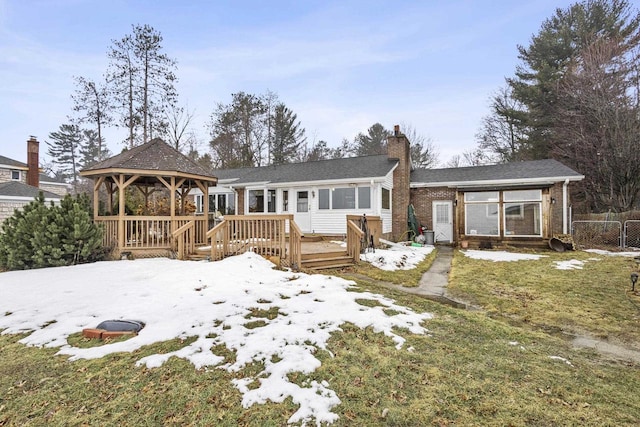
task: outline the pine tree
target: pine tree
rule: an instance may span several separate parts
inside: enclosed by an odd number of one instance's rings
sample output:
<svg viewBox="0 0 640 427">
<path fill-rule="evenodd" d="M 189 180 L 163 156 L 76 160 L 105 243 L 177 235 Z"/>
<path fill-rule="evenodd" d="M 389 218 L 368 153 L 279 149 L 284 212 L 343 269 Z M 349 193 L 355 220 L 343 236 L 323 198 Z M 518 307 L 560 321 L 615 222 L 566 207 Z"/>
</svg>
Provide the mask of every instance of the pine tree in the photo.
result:
<svg viewBox="0 0 640 427">
<path fill-rule="evenodd" d="M 271 163 L 275 165 L 289 163 L 296 159 L 302 146 L 306 140 L 304 135 L 305 131 L 301 126 L 297 119 L 297 115 L 290 110 L 283 104 L 279 104 L 275 107 L 272 121 L 273 125 L 273 138 L 271 156 L 272 156 Z"/>
<path fill-rule="evenodd" d="M 52 162 L 56 165 L 58 173 L 66 179 L 70 179 L 76 185 L 78 177 L 78 172 L 81 166 L 79 161 L 80 155 L 79 151 L 83 142 L 83 136 L 79 126 L 72 124 L 62 124 L 57 132 L 53 132 L 48 135 L 52 142 L 47 141 L 48 149 L 47 154 L 52 157 Z"/>
<path fill-rule="evenodd" d="M 102 247 L 102 230 L 91 221 L 89 198 L 85 194 L 74 197 L 67 195 L 58 206 L 46 206 L 42 192 L 38 197 L 3 223 L 0 238 L 0 267 L 12 270 L 38 268 L 92 262 L 104 258 L 104 251 Z"/>
<path fill-rule="evenodd" d="M 367 134 L 359 133 L 354 140 L 354 151 L 357 156 L 362 156 L 386 154 L 386 145 L 387 137 L 392 133 L 383 127 L 380 123 L 376 123 L 367 130 Z"/>
<path fill-rule="evenodd" d="M 44 218 L 46 218 L 48 210 L 42 192 L 35 200 L 24 206 L 22 210 L 16 210 L 13 216 L 6 219 L 2 225 L 2 231 L 0 234 L 0 267 L 10 270 L 20 270 L 33 268 L 33 263 L 32 256 L 35 250 L 33 239 L 34 235 L 40 232 Z"/>
</svg>

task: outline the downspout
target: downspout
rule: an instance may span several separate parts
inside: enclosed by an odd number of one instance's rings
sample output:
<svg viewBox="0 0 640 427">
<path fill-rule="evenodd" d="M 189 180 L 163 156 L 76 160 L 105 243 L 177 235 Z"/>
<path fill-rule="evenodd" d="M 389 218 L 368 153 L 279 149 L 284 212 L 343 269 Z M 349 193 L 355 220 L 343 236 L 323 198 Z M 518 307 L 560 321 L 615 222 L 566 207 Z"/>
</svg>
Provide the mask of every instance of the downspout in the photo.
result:
<svg viewBox="0 0 640 427">
<path fill-rule="evenodd" d="M 566 179 L 563 184 L 563 204 L 562 208 L 563 210 L 563 234 L 568 234 L 568 199 L 568 189 L 569 179 Z"/>
</svg>

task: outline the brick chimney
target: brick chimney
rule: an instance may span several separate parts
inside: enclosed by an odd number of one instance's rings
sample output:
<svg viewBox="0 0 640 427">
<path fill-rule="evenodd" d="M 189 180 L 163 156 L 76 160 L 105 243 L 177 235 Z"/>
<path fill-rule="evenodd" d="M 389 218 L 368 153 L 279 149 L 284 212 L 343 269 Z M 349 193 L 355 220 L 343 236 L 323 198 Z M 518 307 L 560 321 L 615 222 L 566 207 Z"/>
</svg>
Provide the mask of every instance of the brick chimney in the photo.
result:
<svg viewBox="0 0 640 427">
<path fill-rule="evenodd" d="M 406 136 L 400 132 L 399 126 L 395 124 L 393 134 L 387 138 L 387 143 L 388 157 L 400 160 L 398 166 L 394 171 L 393 176 L 392 215 L 392 233 L 394 240 L 400 238 L 407 229 L 407 211 L 410 200 L 410 177 L 411 169 L 410 144 Z"/>
<path fill-rule="evenodd" d="M 26 180 L 27 184 L 35 187 L 39 187 L 39 143 L 35 136 L 31 136 L 27 143 L 27 164 L 28 168 Z"/>
</svg>

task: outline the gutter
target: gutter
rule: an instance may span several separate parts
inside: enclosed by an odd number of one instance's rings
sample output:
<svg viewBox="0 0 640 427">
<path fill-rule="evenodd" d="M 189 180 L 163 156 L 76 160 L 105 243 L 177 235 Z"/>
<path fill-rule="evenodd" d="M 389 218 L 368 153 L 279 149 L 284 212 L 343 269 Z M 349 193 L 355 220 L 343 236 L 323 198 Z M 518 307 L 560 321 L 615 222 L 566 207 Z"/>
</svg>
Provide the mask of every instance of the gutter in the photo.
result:
<svg viewBox="0 0 640 427">
<path fill-rule="evenodd" d="M 567 207 L 568 201 L 568 185 L 570 180 L 566 179 L 563 184 L 563 222 L 562 220 L 563 226 L 563 234 L 568 234 L 568 205 Z"/>
</svg>

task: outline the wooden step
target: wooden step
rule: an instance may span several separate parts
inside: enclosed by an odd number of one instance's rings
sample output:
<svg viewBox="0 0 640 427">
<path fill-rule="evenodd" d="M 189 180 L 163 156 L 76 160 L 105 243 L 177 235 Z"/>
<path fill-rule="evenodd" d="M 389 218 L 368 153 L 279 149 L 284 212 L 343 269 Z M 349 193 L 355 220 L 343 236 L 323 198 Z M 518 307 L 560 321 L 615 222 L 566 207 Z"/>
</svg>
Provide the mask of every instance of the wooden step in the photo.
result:
<svg viewBox="0 0 640 427">
<path fill-rule="evenodd" d="M 333 258 L 337 257 L 348 256 L 348 252 L 345 250 L 336 250 L 338 251 L 316 252 L 302 253 L 301 256 L 302 261 L 313 259 Z"/>
<path fill-rule="evenodd" d="M 302 262 L 302 268 L 315 270 L 324 269 L 346 267 L 354 265 L 353 259 L 345 254 L 344 255 L 332 256 L 325 256 L 313 258 L 303 259 Z"/>
</svg>

